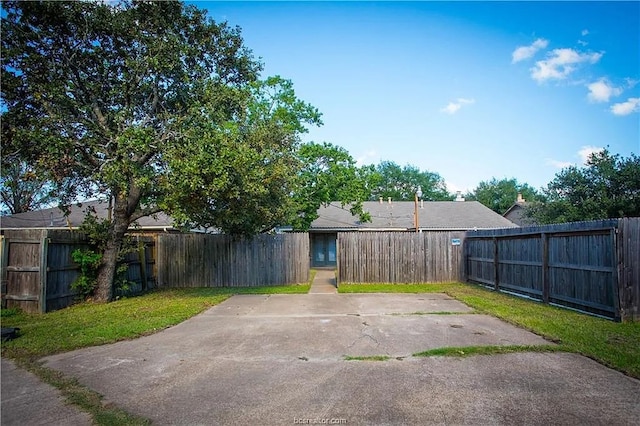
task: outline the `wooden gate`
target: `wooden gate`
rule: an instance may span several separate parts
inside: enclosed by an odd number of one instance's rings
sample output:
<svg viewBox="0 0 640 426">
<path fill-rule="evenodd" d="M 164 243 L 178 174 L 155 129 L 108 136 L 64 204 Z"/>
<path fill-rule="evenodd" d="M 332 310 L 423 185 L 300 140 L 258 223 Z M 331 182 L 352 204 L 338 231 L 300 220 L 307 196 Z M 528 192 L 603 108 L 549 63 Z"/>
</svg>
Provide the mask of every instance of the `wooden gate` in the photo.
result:
<svg viewBox="0 0 640 426">
<path fill-rule="evenodd" d="M 42 293 L 43 288 L 40 284 L 42 280 L 41 275 L 43 271 L 40 265 L 46 265 L 47 245 L 46 239 L 34 234 L 28 238 L 22 239 L 12 239 L 2 236 L 2 278 L 3 300 L 7 308 L 17 307 L 27 312 L 44 312 L 46 308 L 46 299 Z"/>
<path fill-rule="evenodd" d="M 76 248 L 88 246 L 81 233 L 69 231 L 35 229 L 33 230 L 7 230 L 2 237 L 1 253 L 2 302 L 4 307 L 11 308 L 15 307 L 31 313 L 42 313 L 66 307 L 74 301 L 76 294 L 70 287 L 79 274 L 78 266 L 71 260 L 71 252 Z"/>
</svg>

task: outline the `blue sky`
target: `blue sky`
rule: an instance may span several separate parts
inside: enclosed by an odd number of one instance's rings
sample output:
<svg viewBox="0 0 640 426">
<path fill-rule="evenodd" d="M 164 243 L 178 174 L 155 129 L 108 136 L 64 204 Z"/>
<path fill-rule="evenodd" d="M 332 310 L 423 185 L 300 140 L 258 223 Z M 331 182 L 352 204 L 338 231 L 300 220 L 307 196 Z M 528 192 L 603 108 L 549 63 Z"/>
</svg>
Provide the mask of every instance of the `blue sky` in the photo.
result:
<svg viewBox="0 0 640 426">
<path fill-rule="evenodd" d="M 640 152 L 640 2 L 230 2 L 194 2 L 198 7 L 209 9 L 209 17 L 241 27 L 245 43 L 266 65 L 262 76 L 279 75 L 293 81 L 297 96 L 322 111 L 324 125 L 302 136 L 304 141 L 328 142 L 346 148 L 360 164 L 375 164 L 384 159 L 439 173 L 444 178 L 450 191 L 474 189 L 481 180 L 515 178 L 536 188 L 544 187 L 563 166 L 582 163 L 585 154 L 604 147 L 624 156 Z"/>
</svg>

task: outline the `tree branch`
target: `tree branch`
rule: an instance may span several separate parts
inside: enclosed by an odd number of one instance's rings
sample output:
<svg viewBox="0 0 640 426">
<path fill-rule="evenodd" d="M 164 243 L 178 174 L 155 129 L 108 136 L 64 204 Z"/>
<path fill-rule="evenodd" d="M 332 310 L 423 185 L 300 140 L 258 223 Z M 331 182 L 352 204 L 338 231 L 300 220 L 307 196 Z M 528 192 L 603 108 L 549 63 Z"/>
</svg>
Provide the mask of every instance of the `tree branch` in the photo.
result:
<svg viewBox="0 0 640 426">
<path fill-rule="evenodd" d="M 131 222 L 133 222 L 143 217 L 145 217 L 150 216 L 154 214 L 161 213 L 162 211 L 161 209 L 157 207 L 153 207 L 153 208 L 148 207 L 143 209 L 142 209 L 135 212 L 131 215 Z"/>
</svg>

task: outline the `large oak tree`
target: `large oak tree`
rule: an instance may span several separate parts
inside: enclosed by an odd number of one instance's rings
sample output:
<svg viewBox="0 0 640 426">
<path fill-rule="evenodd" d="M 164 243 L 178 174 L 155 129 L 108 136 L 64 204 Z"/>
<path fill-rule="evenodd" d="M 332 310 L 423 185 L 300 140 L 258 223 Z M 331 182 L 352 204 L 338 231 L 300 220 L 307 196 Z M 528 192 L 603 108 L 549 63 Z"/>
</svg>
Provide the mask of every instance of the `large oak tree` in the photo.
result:
<svg viewBox="0 0 640 426">
<path fill-rule="evenodd" d="M 18 155 L 56 185 L 62 205 L 74 199 L 105 196 L 113 200 L 113 215 L 108 223 L 95 298 L 106 302 L 113 297 L 112 283 L 125 233 L 134 220 L 164 209 L 182 223 L 216 227 L 236 233 L 254 233 L 273 225 L 284 212 L 269 207 L 278 205 L 289 191 L 290 177 L 295 175 L 295 148 L 304 123 L 319 123 L 319 112 L 296 99 L 289 83 L 278 78 L 258 81 L 261 66 L 243 44 L 239 29 L 210 20 L 204 11 L 175 1 L 71 2 L 4 2 L 2 6 L 2 83 L 3 121 L 12 126 L 13 138 L 2 150 Z"/>
</svg>

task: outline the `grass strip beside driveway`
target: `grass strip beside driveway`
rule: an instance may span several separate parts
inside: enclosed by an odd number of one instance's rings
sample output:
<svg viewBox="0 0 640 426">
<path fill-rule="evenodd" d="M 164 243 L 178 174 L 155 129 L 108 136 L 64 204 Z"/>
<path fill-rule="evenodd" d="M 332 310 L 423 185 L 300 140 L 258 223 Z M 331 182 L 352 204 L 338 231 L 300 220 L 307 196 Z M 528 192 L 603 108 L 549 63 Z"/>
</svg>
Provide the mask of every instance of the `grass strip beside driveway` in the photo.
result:
<svg viewBox="0 0 640 426">
<path fill-rule="evenodd" d="M 386 361 L 391 359 L 391 357 L 386 355 L 374 355 L 370 356 L 346 356 L 343 358 L 347 361 Z"/>
<path fill-rule="evenodd" d="M 563 351 L 579 353 L 635 378 L 640 378 L 640 322 L 630 323 L 620 323 L 576 312 L 489 290 L 478 285 L 454 283 L 414 284 L 357 284 L 341 283 L 338 291 L 342 293 L 445 293 L 475 309 L 477 313 L 488 314 L 533 332 L 551 341 L 559 344 L 559 349 Z"/>
<path fill-rule="evenodd" d="M 413 354 L 414 357 L 444 356 L 456 357 L 464 357 L 478 355 L 488 355 L 503 354 L 523 352 L 557 352 L 562 351 L 557 345 L 508 345 L 506 346 L 478 346 L 456 347 L 449 347 L 437 348 Z"/>
</svg>

